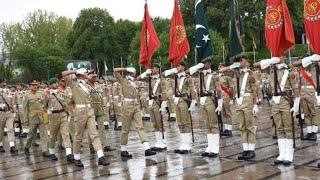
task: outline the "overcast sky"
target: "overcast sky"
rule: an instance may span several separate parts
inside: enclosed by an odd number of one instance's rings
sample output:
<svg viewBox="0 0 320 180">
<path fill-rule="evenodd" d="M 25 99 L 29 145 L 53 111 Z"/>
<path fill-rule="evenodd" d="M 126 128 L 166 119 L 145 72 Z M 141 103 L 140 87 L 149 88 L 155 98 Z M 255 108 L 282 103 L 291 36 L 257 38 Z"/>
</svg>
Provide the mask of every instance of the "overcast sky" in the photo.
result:
<svg viewBox="0 0 320 180">
<path fill-rule="evenodd" d="M 144 4 L 145 0 L 0 0 L 0 23 L 7 22 L 17 22 L 23 20 L 26 14 L 33 11 L 37 9 L 44 9 L 51 12 L 74 19 L 77 17 L 81 9 L 85 8 L 96 7 L 107 9 L 111 15 L 117 20 L 121 18 L 124 19 L 128 19 L 134 21 L 142 21 L 143 17 L 143 12 Z M 173 0 L 148 0 L 149 12 L 152 17 L 156 17 L 171 18 L 173 9 Z"/>
</svg>

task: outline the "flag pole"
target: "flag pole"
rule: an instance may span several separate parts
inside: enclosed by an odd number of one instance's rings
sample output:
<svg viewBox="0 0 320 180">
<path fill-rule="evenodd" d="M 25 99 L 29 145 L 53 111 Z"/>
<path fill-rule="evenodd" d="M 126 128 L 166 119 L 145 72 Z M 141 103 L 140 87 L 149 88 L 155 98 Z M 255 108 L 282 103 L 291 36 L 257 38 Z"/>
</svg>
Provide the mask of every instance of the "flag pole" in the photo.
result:
<svg viewBox="0 0 320 180">
<path fill-rule="evenodd" d="M 224 67 L 225 65 L 225 47 L 223 43 L 222 49 L 223 61 Z"/>
<path fill-rule="evenodd" d="M 256 63 L 256 54 L 255 47 L 253 47 L 254 59 L 254 63 Z"/>
<path fill-rule="evenodd" d="M 291 49 L 289 49 L 288 53 L 290 65 L 291 67 L 292 63 L 291 52 Z"/>
</svg>

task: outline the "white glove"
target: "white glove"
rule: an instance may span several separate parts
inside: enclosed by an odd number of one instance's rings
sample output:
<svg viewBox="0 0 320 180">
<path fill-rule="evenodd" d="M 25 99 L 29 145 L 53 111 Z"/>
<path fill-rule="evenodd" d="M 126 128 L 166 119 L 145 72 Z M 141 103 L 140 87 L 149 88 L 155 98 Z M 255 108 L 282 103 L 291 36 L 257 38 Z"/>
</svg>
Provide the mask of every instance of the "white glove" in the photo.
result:
<svg viewBox="0 0 320 180">
<path fill-rule="evenodd" d="M 313 56 L 309 56 L 311 57 L 311 61 L 315 62 L 320 61 L 320 55 L 316 54 L 311 55 Z"/>
<path fill-rule="evenodd" d="M 320 106 L 320 96 L 316 96 L 317 101 L 317 105 Z"/>
<path fill-rule="evenodd" d="M 126 71 L 131 73 L 135 73 L 136 71 L 136 69 L 132 67 L 128 67 L 130 68 L 126 68 Z"/>
<path fill-rule="evenodd" d="M 195 111 L 196 101 L 197 100 L 192 100 L 192 101 L 188 110 L 191 112 Z"/>
<path fill-rule="evenodd" d="M 228 67 L 231 69 L 239 68 L 240 66 L 240 62 L 236 62 L 231 65 Z"/>
<path fill-rule="evenodd" d="M 164 71 L 164 73 L 166 77 L 173 74 L 178 73 L 178 70 L 175 68 L 174 68 Z"/>
<path fill-rule="evenodd" d="M 166 112 L 167 102 L 168 101 L 162 101 L 160 109 L 161 112 Z"/>
<path fill-rule="evenodd" d="M 294 113 L 294 114 L 298 114 L 299 112 L 300 97 L 296 97 L 294 100 L 294 104 L 290 111 Z"/>
<path fill-rule="evenodd" d="M 106 103 L 108 104 L 105 106 L 110 107 L 110 103 Z"/>
<path fill-rule="evenodd" d="M 271 60 L 271 64 L 276 64 L 280 62 L 280 58 L 278 57 L 273 57 L 269 60 Z"/>
<path fill-rule="evenodd" d="M 83 75 L 87 73 L 87 70 L 85 68 L 81 68 L 76 70 L 76 74 L 80 74 Z"/>
<path fill-rule="evenodd" d="M 312 60 L 311 56 L 309 56 L 302 59 L 302 66 L 305 67 L 306 67 L 312 64 Z"/>
<path fill-rule="evenodd" d="M 189 69 L 190 75 L 192 75 L 200 69 L 204 67 L 204 64 L 202 63 L 198 63 L 198 64 L 190 68 Z"/>
<path fill-rule="evenodd" d="M 257 115 L 258 111 L 259 113 L 258 105 L 255 104 L 253 108 L 253 115 Z"/>
<path fill-rule="evenodd" d="M 147 69 L 145 72 L 140 75 L 141 79 L 144 79 L 146 76 L 151 74 L 152 73 L 151 69 Z"/>
<path fill-rule="evenodd" d="M 216 112 L 220 113 L 222 111 L 223 103 L 223 99 L 218 99 L 218 103 L 217 107 L 215 111 Z"/>
</svg>

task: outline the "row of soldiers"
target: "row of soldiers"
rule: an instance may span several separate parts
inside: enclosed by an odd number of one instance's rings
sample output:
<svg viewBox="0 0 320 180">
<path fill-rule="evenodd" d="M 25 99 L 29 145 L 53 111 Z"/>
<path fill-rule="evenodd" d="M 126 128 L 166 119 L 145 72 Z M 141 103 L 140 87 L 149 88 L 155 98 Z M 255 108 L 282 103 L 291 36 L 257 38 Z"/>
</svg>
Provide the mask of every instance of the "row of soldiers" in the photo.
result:
<svg viewBox="0 0 320 180">
<path fill-rule="evenodd" d="M 249 160 L 255 157 L 258 106 L 261 102 L 261 99 L 267 95 L 270 100 L 272 115 L 275 122 L 279 148 L 279 155 L 273 163 L 288 165 L 292 164 L 294 149 L 294 121 L 292 121 L 292 113 L 303 115 L 308 133 L 303 139 L 315 141 L 318 128 L 318 122 L 315 109 L 320 105 L 320 96 L 316 94 L 315 75 L 316 57 L 307 57 L 295 62 L 293 69 L 287 65 L 284 57 L 264 60 L 253 65 L 255 69 L 272 70 L 276 73 L 263 73 L 250 70 L 250 65 L 248 60 L 244 55 L 236 58 L 234 63 L 227 67 L 220 67 L 218 72 L 212 71 L 211 59 L 207 59 L 200 63 L 187 69 L 185 63 L 181 62 L 178 67 L 161 72 L 160 64 L 155 63 L 152 68 L 141 74 L 136 78 L 136 71 L 134 67 L 120 68 L 114 68 L 114 76 L 119 90 L 119 101 L 108 101 L 108 91 L 92 72 L 82 69 L 74 71 L 65 71 L 56 78 L 50 79 L 48 89 L 38 90 L 38 81 L 31 81 L 29 91 L 23 99 L 23 125 L 29 125 L 29 131 L 25 148 L 25 155 L 30 156 L 29 149 L 35 136 L 36 130 L 39 129 L 43 156 L 56 160 L 55 151 L 55 143 L 59 132 L 62 138 L 63 145 L 66 149 L 67 161 L 74 162 L 76 166 L 83 167 L 80 157 L 81 147 L 84 130 L 87 129 L 92 150 L 97 153 L 100 165 L 109 165 L 104 156 L 103 150 L 107 151 L 112 150 L 108 144 L 103 126 L 106 119 L 108 119 L 106 110 L 111 107 L 110 102 L 115 106 L 119 107 L 117 115 L 121 116 L 122 122 L 122 128 L 120 140 L 121 158 L 133 158 L 127 148 L 129 132 L 133 121 L 145 150 L 145 155 L 150 156 L 167 149 L 166 138 L 166 131 L 163 118 L 163 114 L 167 113 L 171 120 L 176 118 L 180 133 L 180 147 L 173 152 L 183 154 L 190 153 L 194 139 L 192 118 L 197 105 L 200 109 L 202 118 L 205 122 L 208 145 L 201 155 L 205 157 L 217 157 L 219 153 L 219 144 L 220 136 L 230 137 L 232 133 L 232 118 L 230 104 L 235 103 L 237 119 L 240 123 L 239 129 L 241 133 L 243 152 L 237 159 L 242 160 Z M 14 99 L 6 93 L 1 81 L 1 90 L 0 105 L 2 122 L 10 123 L 1 125 L 1 132 L 6 127 L 13 127 L 11 122 L 14 114 L 17 110 Z M 151 118 L 156 141 L 154 147 L 150 147 L 142 121 L 143 116 Z M 44 114 L 48 114 L 50 133 L 50 139 L 48 143 L 44 120 Z M 16 154 L 17 150 L 14 147 L 14 136 L 9 135 L 10 151 Z M 73 143 L 71 146 L 70 135 Z M 116 98 L 117 94 L 111 98 Z"/>
</svg>

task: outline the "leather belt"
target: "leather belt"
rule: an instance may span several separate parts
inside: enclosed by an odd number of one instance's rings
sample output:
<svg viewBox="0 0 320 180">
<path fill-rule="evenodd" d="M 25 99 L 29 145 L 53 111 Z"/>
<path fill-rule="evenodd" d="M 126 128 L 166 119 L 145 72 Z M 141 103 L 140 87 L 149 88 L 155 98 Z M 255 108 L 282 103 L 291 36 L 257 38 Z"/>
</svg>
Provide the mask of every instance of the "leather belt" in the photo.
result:
<svg viewBox="0 0 320 180">
<path fill-rule="evenodd" d="M 65 111 L 66 110 L 63 109 L 59 110 L 54 110 L 52 111 L 53 115 L 55 113 L 61 113 Z"/>
</svg>

